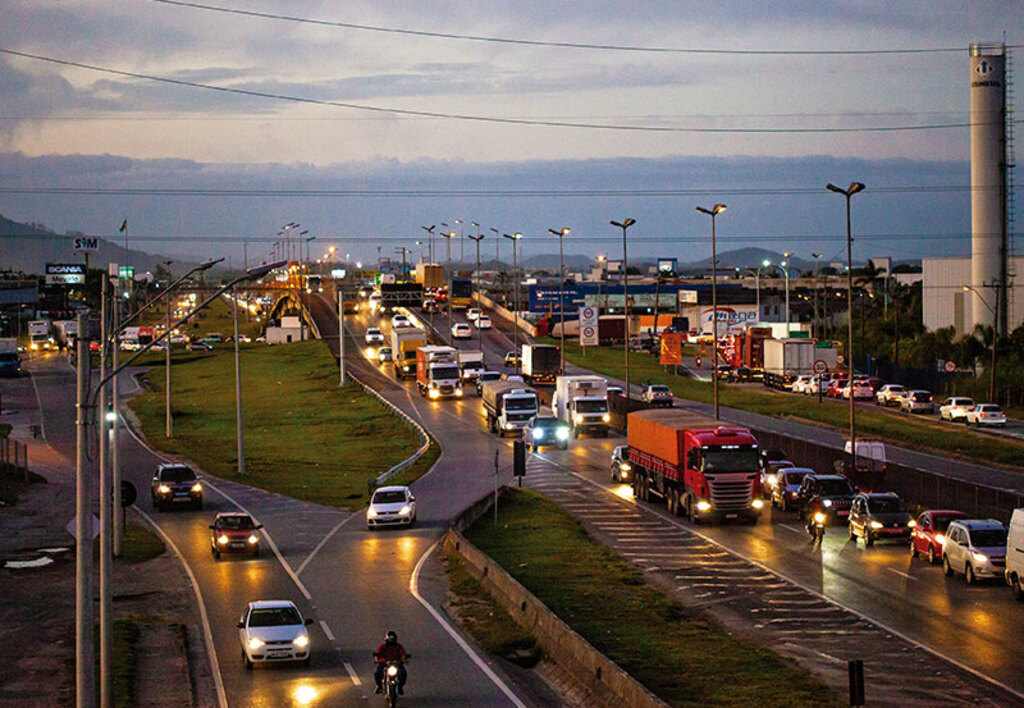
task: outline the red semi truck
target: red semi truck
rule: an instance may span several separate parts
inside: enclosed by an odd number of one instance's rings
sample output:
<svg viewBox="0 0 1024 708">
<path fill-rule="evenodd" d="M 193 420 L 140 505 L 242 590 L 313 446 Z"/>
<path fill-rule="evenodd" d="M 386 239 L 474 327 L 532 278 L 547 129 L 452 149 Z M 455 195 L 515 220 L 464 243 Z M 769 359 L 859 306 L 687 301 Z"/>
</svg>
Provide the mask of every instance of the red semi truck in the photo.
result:
<svg viewBox="0 0 1024 708">
<path fill-rule="evenodd" d="M 756 438 L 745 428 L 727 425 L 712 418 L 683 409 L 651 409 L 629 413 L 627 438 L 629 459 L 634 471 L 633 492 L 638 499 L 649 501 L 655 496 L 665 499 L 671 514 L 688 517 L 695 523 L 707 520 L 741 519 L 755 524 L 764 504 L 760 487 L 759 448 Z"/>
</svg>

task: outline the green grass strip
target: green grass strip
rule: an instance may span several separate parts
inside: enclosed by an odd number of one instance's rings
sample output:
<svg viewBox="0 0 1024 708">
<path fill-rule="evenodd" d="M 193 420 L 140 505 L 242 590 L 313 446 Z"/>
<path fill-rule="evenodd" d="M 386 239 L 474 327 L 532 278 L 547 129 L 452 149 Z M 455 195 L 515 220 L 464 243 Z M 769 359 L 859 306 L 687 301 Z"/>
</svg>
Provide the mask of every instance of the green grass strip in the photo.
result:
<svg viewBox="0 0 1024 708">
<path fill-rule="evenodd" d="M 760 646 L 731 636 L 702 614 L 689 609 L 646 583 L 641 573 L 614 552 L 590 539 L 581 524 L 548 500 L 529 490 L 513 489 L 500 500 L 497 526 L 489 513 L 466 531 L 467 538 L 502 566 L 585 639 L 665 701 L 675 706 L 756 706 L 838 705 L 829 689 L 791 661 Z"/>
<path fill-rule="evenodd" d="M 421 444 L 415 432 L 400 418 L 354 383 L 339 388 L 337 364 L 322 341 L 309 341 L 277 346 L 249 345 L 241 353 L 246 476 L 237 475 L 234 367 L 233 350 L 219 350 L 188 358 L 175 359 L 172 368 L 172 403 L 174 414 L 174 439 L 168 440 L 164 433 L 163 369 L 152 369 L 148 379 L 154 390 L 130 401 L 139 417 L 149 442 L 166 452 L 184 455 L 214 475 L 292 497 L 325 505 L 357 508 L 368 502 L 368 482 L 415 452 Z M 414 466 L 414 471 L 426 471 L 425 462 Z"/>
<path fill-rule="evenodd" d="M 966 430 L 961 426 L 952 429 L 907 416 L 898 416 L 858 405 L 856 412 L 857 434 L 878 438 L 913 449 L 948 452 L 982 462 L 1024 468 L 1024 444 Z M 840 431 L 848 429 L 849 416 L 848 407 L 829 401 L 818 402 L 817 397 L 783 394 L 720 382 L 719 399 L 722 406 L 755 413 L 833 427 Z M 690 377 L 674 375 L 658 362 L 658 356 L 640 352 L 630 352 L 630 378 L 633 385 L 645 381 L 669 386 L 677 397 L 710 404 L 713 400 L 713 384 L 709 381 L 702 382 Z M 621 380 L 625 378 L 624 352 L 621 347 L 587 347 L 584 356 L 578 344 L 567 339 L 565 357 L 572 363 Z M 559 344 L 556 338 L 546 338 L 547 343 Z M 708 359 L 703 372 L 709 373 Z"/>
<path fill-rule="evenodd" d="M 147 561 L 160 555 L 165 552 L 166 547 L 160 537 L 141 524 L 130 521 L 126 525 L 126 531 L 123 539 L 122 554 L 117 562 L 129 565 L 136 565 Z"/>
</svg>

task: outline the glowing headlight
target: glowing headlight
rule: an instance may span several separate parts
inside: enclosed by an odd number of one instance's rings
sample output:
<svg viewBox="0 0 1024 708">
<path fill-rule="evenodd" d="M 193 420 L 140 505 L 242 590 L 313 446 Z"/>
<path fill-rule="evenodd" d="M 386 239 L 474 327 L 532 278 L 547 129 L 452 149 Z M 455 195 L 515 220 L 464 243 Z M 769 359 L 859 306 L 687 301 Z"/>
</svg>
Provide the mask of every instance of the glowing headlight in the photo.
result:
<svg viewBox="0 0 1024 708">
<path fill-rule="evenodd" d="M 393 665 L 387 668 L 387 673 L 389 677 L 394 677 L 398 675 L 398 667 Z"/>
<path fill-rule="evenodd" d="M 309 644 L 309 638 L 307 634 L 302 634 L 295 638 L 293 644 L 298 647 L 303 648 L 307 647 Z"/>
<path fill-rule="evenodd" d="M 751 504 L 754 509 L 759 510 L 764 506 L 763 500 L 759 499 L 754 499 Z"/>
<path fill-rule="evenodd" d="M 569 436 L 569 429 L 561 427 L 556 430 L 556 438 L 560 440 L 568 440 Z"/>
<path fill-rule="evenodd" d="M 534 440 L 539 440 L 543 438 L 544 432 L 542 429 L 534 429 L 532 432 L 532 436 Z"/>
<path fill-rule="evenodd" d="M 988 561 L 988 557 L 984 554 L 975 552 L 972 553 L 972 557 L 976 562 L 983 563 Z"/>
<path fill-rule="evenodd" d="M 192 486 L 191 490 L 193 493 L 197 493 L 202 492 L 202 487 L 201 483 L 197 482 Z"/>
<path fill-rule="evenodd" d="M 698 511 L 705 512 L 711 510 L 711 503 L 707 501 L 702 501 L 697 502 L 697 507 Z"/>
<path fill-rule="evenodd" d="M 247 539 L 249 544 L 254 544 L 258 543 L 258 536 L 254 534 L 251 534 Z"/>
<path fill-rule="evenodd" d="M 606 423 L 610 423 L 611 418 L 609 414 L 604 414 L 602 417 L 602 421 Z"/>
<path fill-rule="evenodd" d="M 264 646 L 264 642 L 260 639 L 256 637 L 253 637 L 248 640 L 248 645 L 249 649 L 253 650 L 257 650 Z"/>
<path fill-rule="evenodd" d="M 816 512 L 814 515 L 814 519 L 815 523 L 820 524 L 824 524 L 827 518 L 825 514 L 821 512 Z"/>
<path fill-rule="evenodd" d="M 229 537 L 225 535 L 220 535 L 217 540 L 218 544 L 223 545 L 225 545 L 229 543 Z"/>
<path fill-rule="evenodd" d="M 624 462 L 619 465 L 621 471 L 630 471 L 631 469 L 631 464 Z"/>
<path fill-rule="evenodd" d="M 411 506 L 407 505 L 404 505 L 398 512 L 400 516 L 406 516 L 410 514 L 411 512 Z"/>
<path fill-rule="evenodd" d="M 912 519 L 907 522 L 907 527 L 912 528 L 916 527 L 917 523 L 915 520 Z"/>
<path fill-rule="evenodd" d="M 367 511 L 367 516 L 371 518 L 375 517 L 377 516 L 377 512 L 374 508 L 370 507 Z"/>
<path fill-rule="evenodd" d="M 945 535 L 940 533 L 935 535 L 935 540 L 939 543 L 941 544 L 945 542 Z"/>
<path fill-rule="evenodd" d="M 827 508 L 829 508 L 832 506 L 832 502 L 830 499 L 827 499 L 823 500 L 822 505 Z"/>
<path fill-rule="evenodd" d="M 438 389 L 434 388 L 431 388 L 429 392 L 429 397 L 434 399 L 438 398 L 440 394 L 439 393 Z"/>
<path fill-rule="evenodd" d="M 460 398 L 463 394 L 463 388 L 459 387 L 455 389 L 455 395 Z"/>
<path fill-rule="evenodd" d="M 778 479 L 776 475 L 770 475 L 766 477 L 766 483 L 769 485 L 774 485 L 777 483 Z"/>
<path fill-rule="evenodd" d="M 164 484 L 160 484 L 158 488 L 158 492 L 162 494 L 167 494 L 171 492 L 171 490 L 169 486 Z"/>
<path fill-rule="evenodd" d="M 870 527 L 874 529 L 879 529 L 884 528 L 884 524 L 880 522 L 876 521 L 871 521 L 870 523 Z"/>
</svg>

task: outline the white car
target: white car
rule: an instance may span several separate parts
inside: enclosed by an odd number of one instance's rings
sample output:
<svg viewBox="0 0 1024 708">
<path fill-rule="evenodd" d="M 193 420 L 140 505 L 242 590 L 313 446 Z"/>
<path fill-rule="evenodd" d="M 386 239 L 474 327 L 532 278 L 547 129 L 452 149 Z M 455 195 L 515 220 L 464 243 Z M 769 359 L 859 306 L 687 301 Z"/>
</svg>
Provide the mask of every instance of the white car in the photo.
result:
<svg viewBox="0 0 1024 708">
<path fill-rule="evenodd" d="M 1006 423 L 1006 418 L 1005 414 L 997 404 L 986 403 L 984 404 L 977 404 L 967 411 L 965 421 L 967 425 L 986 426 L 994 426 L 1005 427 Z"/>
<path fill-rule="evenodd" d="M 375 490 L 366 513 L 367 526 L 370 530 L 380 527 L 394 525 L 412 526 L 416 519 L 416 506 L 415 497 L 407 486 L 391 486 L 381 487 Z"/>
<path fill-rule="evenodd" d="M 950 397 L 945 400 L 939 408 L 940 418 L 944 420 L 948 420 L 952 422 L 961 421 L 966 421 L 968 410 L 975 406 L 973 399 L 965 397 Z"/>
<path fill-rule="evenodd" d="M 909 413 L 934 413 L 935 409 L 934 398 L 930 392 L 923 390 L 910 390 L 905 396 L 900 399 L 900 409 Z"/>
<path fill-rule="evenodd" d="M 492 328 L 492 323 L 489 316 L 481 314 L 475 321 L 475 324 L 478 329 L 488 329 Z"/>
<path fill-rule="evenodd" d="M 410 327 L 411 323 L 409 319 L 406 315 L 402 314 L 395 314 L 391 320 L 391 324 L 392 328 L 405 327 Z"/>
<path fill-rule="evenodd" d="M 875 396 L 877 404 L 886 406 L 895 405 L 899 406 L 900 400 L 906 395 L 907 390 L 903 385 L 897 384 L 884 384 L 877 392 Z"/>
<path fill-rule="evenodd" d="M 470 326 L 465 323 L 455 323 L 451 329 L 451 334 L 453 339 L 467 339 L 471 338 L 472 334 Z"/>
<path fill-rule="evenodd" d="M 1001 522 L 993 519 L 986 520 L 954 520 L 947 529 L 943 545 L 942 562 L 944 572 L 947 577 L 957 572 L 964 573 L 967 584 L 974 584 L 978 579 L 1003 577 L 1006 557 L 1007 531 Z"/>
<path fill-rule="evenodd" d="M 480 308 L 472 307 L 467 310 L 467 319 L 471 321 L 475 321 L 481 314 Z"/>
<path fill-rule="evenodd" d="M 367 328 L 365 335 L 365 342 L 370 345 L 381 344 L 384 342 L 384 338 L 380 329 L 375 327 Z"/>
<path fill-rule="evenodd" d="M 812 381 L 813 377 L 808 375 L 799 375 L 795 381 L 793 381 L 789 388 L 794 393 L 807 393 L 806 388 L 809 387 Z"/>
<path fill-rule="evenodd" d="M 301 661 L 308 665 L 311 655 L 310 637 L 306 627 L 312 623 L 312 619 L 304 619 L 293 602 L 285 600 L 249 602 L 237 624 L 245 668 L 250 669 L 257 663 L 269 663 L 283 661 Z"/>
<path fill-rule="evenodd" d="M 855 379 L 843 388 L 841 396 L 845 399 L 863 400 L 873 398 L 874 394 L 869 381 L 866 379 Z"/>
</svg>

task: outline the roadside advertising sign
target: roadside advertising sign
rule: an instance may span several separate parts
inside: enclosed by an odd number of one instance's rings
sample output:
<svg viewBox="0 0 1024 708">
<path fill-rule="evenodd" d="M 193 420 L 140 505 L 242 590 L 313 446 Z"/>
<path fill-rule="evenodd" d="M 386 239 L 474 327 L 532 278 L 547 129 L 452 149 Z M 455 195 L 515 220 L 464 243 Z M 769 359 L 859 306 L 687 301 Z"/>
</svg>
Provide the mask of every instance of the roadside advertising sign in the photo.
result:
<svg viewBox="0 0 1024 708">
<path fill-rule="evenodd" d="M 662 333 L 660 336 L 660 363 L 663 365 L 682 365 L 682 344 L 687 335 L 680 332 Z"/>
</svg>

